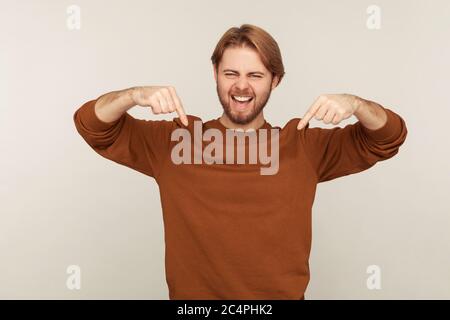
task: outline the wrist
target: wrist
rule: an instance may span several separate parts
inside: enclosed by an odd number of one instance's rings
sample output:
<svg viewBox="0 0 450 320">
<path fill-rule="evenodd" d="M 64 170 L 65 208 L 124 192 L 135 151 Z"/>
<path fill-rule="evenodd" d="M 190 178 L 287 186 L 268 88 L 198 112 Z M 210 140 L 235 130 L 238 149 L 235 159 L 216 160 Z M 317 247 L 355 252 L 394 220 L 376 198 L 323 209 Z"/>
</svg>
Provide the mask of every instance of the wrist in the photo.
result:
<svg viewBox="0 0 450 320">
<path fill-rule="evenodd" d="M 363 99 L 355 95 L 352 95 L 353 99 L 352 101 L 352 105 L 355 115 L 359 110 L 360 112 L 361 107 L 363 104 Z"/>
<path fill-rule="evenodd" d="M 136 99 L 137 87 L 133 87 L 126 89 L 123 91 L 121 96 L 123 101 L 124 101 L 124 105 L 128 106 L 130 108 L 136 105 Z"/>
</svg>

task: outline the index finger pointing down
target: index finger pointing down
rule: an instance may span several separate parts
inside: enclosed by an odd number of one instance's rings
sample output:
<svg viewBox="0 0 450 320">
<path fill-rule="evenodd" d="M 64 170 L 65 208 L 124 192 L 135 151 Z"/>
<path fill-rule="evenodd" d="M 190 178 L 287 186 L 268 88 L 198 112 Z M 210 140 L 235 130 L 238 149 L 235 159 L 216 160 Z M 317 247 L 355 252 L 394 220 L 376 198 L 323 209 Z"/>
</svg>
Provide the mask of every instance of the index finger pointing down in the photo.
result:
<svg viewBox="0 0 450 320">
<path fill-rule="evenodd" d="M 319 98 L 318 98 L 309 109 L 305 114 L 301 120 L 300 120 L 298 125 L 297 128 L 298 129 L 300 130 L 302 128 L 308 123 L 315 114 L 319 108 L 320 106 L 320 102 Z"/>
<path fill-rule="evenodd" d="M 186 127 L 188 124 L 188 119 L 186 115 L 185 111 L 180 100 L 177 95 L 175 91 L 171 86 L 169 89 L 172 95 L 175 105 L 176 111 L 182 122 Z"/>
</svg>

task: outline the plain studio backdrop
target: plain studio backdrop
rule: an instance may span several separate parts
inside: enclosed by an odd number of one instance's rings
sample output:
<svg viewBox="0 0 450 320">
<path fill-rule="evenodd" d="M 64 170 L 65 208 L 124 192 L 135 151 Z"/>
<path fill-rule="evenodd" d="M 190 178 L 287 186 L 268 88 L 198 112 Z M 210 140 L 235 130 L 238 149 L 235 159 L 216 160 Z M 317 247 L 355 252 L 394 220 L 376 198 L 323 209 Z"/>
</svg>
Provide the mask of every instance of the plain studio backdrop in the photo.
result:
<svg viewBox="0 0 450 320">
<path fill-rule="evenodd" d="M 174 85 L 188 114 L 198 115 L 204 120 L 220 117 L 222 110 L 216 92 L 210 57 L 217 42 L 228 28 L 248 23 L 262 27 L 274 37 L 281 49 L 287 76 L 274 91 L 265 109 L 266 119 L 273 125 L 284 126 L 289 119 L 302 116 L 321 93 L 352 93 L 392 109 L 405 119 L 408 130 L 407 140 L 394 158 L 377 164 L 367 171 L 319 184 L 313 208 L 313 236 L 310 262 L 311 280 L 305 295 L 306 299 L 450 299 L 450 289 L 449 121 L 450 27 L 450 1 L 421 1 L 244 1 L 23 1 L 2 0 L 0 16 L 0 201 L 0 299 L 81 299 L 168 299 L 164 265 L 164 231 L 158 186 L 153 179 L 101 157 L 89 147 L 75 129 L 72 115 L 83 103 L 107 92 L 139 85 Z M 136 107 L 129 111 L 135 118 L 172 120 L 176 114 L 154 116 L 148 109 Z M 72 290 L 67 287 L 70 265 L 81 269 L 81 289 Z M 380 287 L 372 290 L 366 285 L 373 269 L 380 271 Z M 73 29 L 73 7 L 80 10 L 80 29 Z M 373 28 L 373 4 L 379 9 L 379 28 Z M 310 126 L 333 127 L 312 119 Z M 357 122 L 354 116 L 338 125 Z"/>
</svg>

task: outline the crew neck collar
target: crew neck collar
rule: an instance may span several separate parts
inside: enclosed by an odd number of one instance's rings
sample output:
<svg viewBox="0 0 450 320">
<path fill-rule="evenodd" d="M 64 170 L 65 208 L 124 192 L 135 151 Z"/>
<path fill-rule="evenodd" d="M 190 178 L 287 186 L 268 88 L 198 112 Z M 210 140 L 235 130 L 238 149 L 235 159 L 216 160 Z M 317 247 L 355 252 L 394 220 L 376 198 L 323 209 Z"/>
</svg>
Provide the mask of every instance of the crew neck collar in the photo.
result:
<svg viewBox="0 0 450 320">
<path fill-rule="evenodd" d="M 220 117 L 219 117 L 209 121 L 210 126 L 219 129 L 222 131 L 226 131 L 227 129 L 229 130 L 240 131 L 244 132 L 244 130 L 239 128 L 236 129 L 232 128 L 228 128 L 220 122 Z M 246 132 L 254 131 L 258 131 L 261 129 L 269 129 L 272 127 L 264 118 L 264 122 L 259 128 L 255 129 L 251 128 L 246 130 Z"/>
</svg>

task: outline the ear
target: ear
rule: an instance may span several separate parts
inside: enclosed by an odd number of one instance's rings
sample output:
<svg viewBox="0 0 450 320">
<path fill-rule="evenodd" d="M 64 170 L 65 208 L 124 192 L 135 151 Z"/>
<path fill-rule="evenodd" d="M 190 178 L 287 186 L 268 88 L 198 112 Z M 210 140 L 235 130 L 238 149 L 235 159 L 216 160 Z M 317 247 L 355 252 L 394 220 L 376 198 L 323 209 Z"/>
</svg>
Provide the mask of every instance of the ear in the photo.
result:
<svg viewBox="0 0 450 320">
<path fill-rule="evenodd" d="M 278 86 L 279 76 L 274 76 L 272 80 L 271 88 L 272 90 L 276 88 Z"/>
<path fill-rule="evenodd" d="M 217 65 L 213 64 L 213 68 L 214 78 L 217 83 L 217 75 L 216 66 Z"/>
</svg>

